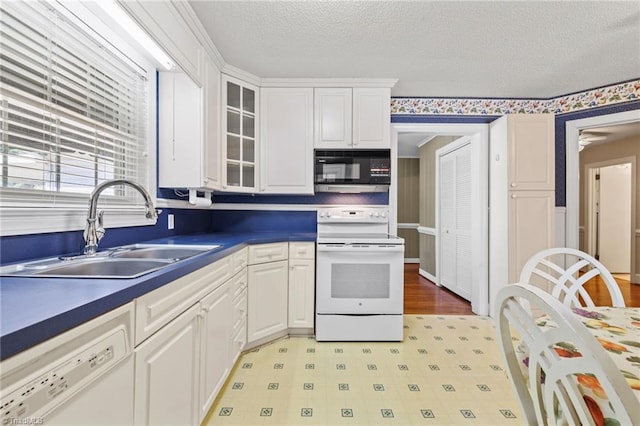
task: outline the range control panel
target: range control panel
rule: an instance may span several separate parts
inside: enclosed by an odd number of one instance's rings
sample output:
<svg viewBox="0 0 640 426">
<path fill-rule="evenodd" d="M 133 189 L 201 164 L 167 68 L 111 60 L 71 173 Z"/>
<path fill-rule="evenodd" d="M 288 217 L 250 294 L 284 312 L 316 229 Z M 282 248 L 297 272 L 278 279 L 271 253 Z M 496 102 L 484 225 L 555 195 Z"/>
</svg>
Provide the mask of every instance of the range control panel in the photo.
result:
<svg viewBox="0 0 640 426">
<path fill-rule="evenodd" d="M 63 358 L 51 364 L 48 370 L 39 374 L 25 384 L 4 394 L 0 403 L 0 424 L 4 425 L 17 424 L 23 419 L 32 419 L 45 414 L 62 402 L 66 396 L 75 393 L 128 355 L 126 333 L 122 328 L 94 341 Z"/>
<path fill-rule="evenodd" d="M 366 207 L 345 207 L 323 208 L 318 210 L 317 215 L 317 219 L 318 223 L 387 223 L 389 220 L 389 211 L 387 207 Z"/>
</svg>

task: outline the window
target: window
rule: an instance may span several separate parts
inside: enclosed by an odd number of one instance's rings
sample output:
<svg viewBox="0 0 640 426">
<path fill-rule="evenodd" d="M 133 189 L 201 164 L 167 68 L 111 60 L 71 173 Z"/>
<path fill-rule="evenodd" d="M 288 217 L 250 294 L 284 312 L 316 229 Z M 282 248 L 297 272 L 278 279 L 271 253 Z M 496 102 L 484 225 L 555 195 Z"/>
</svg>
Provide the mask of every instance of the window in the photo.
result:
<svg viewBox="0 0 640 426">
<path fill-rule="evenodd" d="M 47 208 L 59 210 L 86 210 L 88 195 L 96 185 L 106 180 L 117 178 L 133 180 L 155 193 L 153 174 L 155 159 L 150 153 L 155 147 L 151 121 L 154 102 L 150 101 L 155 83 L 154 68 L 143 62 L 142 66 L 123 53 L 122 47 L 113 42 L 118 37 L 98 33 L 100 25 L 89 25 L 59 3 L 40 1 L 5 1 L 0 4 L 0 198 L 3 215 L 11 208 Z M 141 205 L 139 193 L 127 186 L 109 188 L 101 195 L 101 208 L 105 201 L 112 208 L 124 208 Z M 81 228 L 85 223 L 70 228 Z"/>
</svg>

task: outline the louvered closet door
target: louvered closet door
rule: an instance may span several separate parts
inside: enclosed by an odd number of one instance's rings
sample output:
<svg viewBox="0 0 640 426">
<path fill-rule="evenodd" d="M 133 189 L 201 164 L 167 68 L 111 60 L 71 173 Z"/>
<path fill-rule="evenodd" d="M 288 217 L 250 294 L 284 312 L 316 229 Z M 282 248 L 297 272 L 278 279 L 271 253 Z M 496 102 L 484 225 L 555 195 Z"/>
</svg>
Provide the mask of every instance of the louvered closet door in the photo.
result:
<svg viewBox="0 0 640 426">
<path fill-rule="evenodd" d="M 440 267 L 438 272 L 440 284 L 452 290 L 456 287 L 456 240 L 455 236 L 456 222 L 456 187 L 455 182 L 456 164 L 455 151 L 440 157 L 440 176 L 439 200 L 440 216 Z"/>
<path fill-rule="evenodd" d="M 467 143 L 459 148 L 440 157 L 439 161 L 440 179 L 439 197 L 440 221 L 440 284 L 446 287 L 467 300 L 471 300 L 471 259 L 472 253 L 471 246 L 472 240 L 471 217 L 471 144 Z"/>
</svg>

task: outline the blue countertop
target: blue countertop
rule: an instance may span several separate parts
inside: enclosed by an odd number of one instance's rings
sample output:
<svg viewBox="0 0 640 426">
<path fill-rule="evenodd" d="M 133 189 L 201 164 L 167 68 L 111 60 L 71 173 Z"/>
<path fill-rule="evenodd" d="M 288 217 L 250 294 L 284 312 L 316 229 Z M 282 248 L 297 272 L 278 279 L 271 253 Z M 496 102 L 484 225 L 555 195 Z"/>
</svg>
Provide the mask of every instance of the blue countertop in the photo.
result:
<svg viewBox="0 0 640 426">
<path fill-rule="evenodd" d="M 147 293 L 226 256 L 248 245 L 287 241 L 315 241 L 316 235 L 312 233 L 259 232 L 226 234 L 222 233 L 189 235 L 147 241 L 143 243 L 154 243 L 196 245 L 220 245 L 220 247 L 134 279 L 43 278 L 39 277 L 2 277 L 0 283 L 0 359 L 5 359 L 59 334 L 131 301 Z"/>
</svg>

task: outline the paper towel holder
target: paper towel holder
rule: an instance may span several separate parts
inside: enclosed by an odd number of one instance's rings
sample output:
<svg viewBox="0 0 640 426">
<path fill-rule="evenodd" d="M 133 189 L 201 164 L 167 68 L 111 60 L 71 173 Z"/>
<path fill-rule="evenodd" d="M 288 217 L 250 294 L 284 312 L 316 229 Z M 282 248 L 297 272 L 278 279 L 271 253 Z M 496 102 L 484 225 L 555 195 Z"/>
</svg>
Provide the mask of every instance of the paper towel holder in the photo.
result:
<svg viewBox="0 0 640 426">
<path fill-rule="evenodd" d="M 200 207 L 208 207 L 212 205 L 211 194 L 213 193 L 210 191 L 204 191 L 204 196 L 199 198 L 197 189 L 189 189 L 189 204 Z"/>
</svg>

